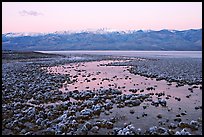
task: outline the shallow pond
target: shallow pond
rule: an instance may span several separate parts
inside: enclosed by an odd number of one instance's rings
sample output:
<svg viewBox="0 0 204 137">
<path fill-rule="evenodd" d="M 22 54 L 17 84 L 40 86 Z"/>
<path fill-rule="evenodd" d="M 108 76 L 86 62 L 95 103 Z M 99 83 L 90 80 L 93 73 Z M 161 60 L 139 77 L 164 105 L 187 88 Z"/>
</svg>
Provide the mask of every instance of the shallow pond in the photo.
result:
<svg viewBox="0 0 204 137">
<path fill-rule="evenodd" d="M 193 92 L 187 89 L 192 87 L 196 85 L 191 85 L 177 86 L 177 83 L 169 83 L 164 80 L 158 81 L 152 78 L 147 78 L 142 76 L 131 74 L 128 70 L 131 66 L 105 66 L 113 60 L 109 60 L 107 61 L 84 62 L 78 63 L 73 63 L 61 66 L 52 67 L 48 68 L 48 73 L 58 73 L 69 74 L 72 81 L 75 80 L 72 84 L 64 83 L 63 88 L 59 89 L 66 92 L 77 90 L 81 92 L 86 92 L 84 91 L 89 90 L 97 92 L 102 89 L 109 89 L 109 88 L 121 90 L 123 94 L 133 94 L 130 89 L 137 89 L 137 93 L 147 94 L 148 93 L 153 93 L 152 100 L 158 100 L 158 93 L 164 93 L 159 98 L 165 99 L 167 102 L 167 106 L 163 107 L 162 106 L 156 107 L 151 105 L 151 101 L 145 100 L 140 106 L 119 108 L 115 105 L 110 111 L 109 115 L 102 113 L 98 118 L 94 118 L 89 121 L 93 121 L 92 122 L 98 119 L 107 119 L 112 117 L 116 117 L 119 119 L 115 124 L 114 122 L 114 127 L 123 127 L 123 123 L 131 123 L 137 128 L 141 128 L 143 132 L 150 127 L 155 126 L 161 126 L 167 128 L 170 123 L 180 123 L 173 120 L 177 117 L 175 117 L 183 112 L 187 114 L 179 116 L 183 122 L 188 122 L 188 123 L 192 120 L 196 120 L 202 117 L 202 109 L 194 109 L 198 106 L 202 106 L 202 89 L 199 88 L 202 85 L 197 85 L 197 88 L 193 88 Z M 192 131 L 189 129 L 190 133 L 197 134 L 201 134 L 201 127 L 196 131 Z M 98 134 L 108 133 L 109 130 L 101 128 Z M 157 117 L 158 113 L 162 115 L 162 119 Z M 130 114 L 130 110 L 135 112 Z M 144 106 L 146 107 L 144 110 Z"/>
</svg>

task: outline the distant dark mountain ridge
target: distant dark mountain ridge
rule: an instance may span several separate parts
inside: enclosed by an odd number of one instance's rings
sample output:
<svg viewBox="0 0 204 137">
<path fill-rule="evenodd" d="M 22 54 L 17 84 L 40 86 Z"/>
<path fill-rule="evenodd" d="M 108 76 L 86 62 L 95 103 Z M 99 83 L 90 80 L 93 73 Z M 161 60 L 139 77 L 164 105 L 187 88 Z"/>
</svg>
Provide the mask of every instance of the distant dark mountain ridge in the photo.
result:
<svg viewBox="0 0 204 137">
<path fill-rule="evenodd" d="M 56 50 L 115 50 L 164 50 L 169 51 L 173 50 L 178 51 L 202 51 L 202 29 L 193 29 L 181 31 L 175 30 L 171 30 L 163 29 L 165 30 L 155 31 L 152 30 L 148 31 L 139 30 L 137 31 L 127 31 L 129 32 L 121 31 L 113 31 L 109 32 L 105 31 L 94 31 L 70 32 L 66 31 L 64 32 L 59 32 L 43 34 L 10 33 L 2 34 L 2 50 L 23 50 L 27 51 L 36 50 L 49 50 L 47 51 Z"/>
</svg>

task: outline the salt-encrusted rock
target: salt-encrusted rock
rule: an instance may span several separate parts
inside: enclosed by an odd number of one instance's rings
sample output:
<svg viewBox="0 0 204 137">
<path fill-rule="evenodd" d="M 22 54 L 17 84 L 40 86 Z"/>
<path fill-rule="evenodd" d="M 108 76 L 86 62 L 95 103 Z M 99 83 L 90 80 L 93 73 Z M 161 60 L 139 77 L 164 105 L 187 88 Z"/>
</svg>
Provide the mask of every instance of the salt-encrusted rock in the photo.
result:
<svg viewBox="0 0 204 137">
<path fill-rule="evenodd" d="M 89 130 L 85 124 L 79 129 L 77 129 L 76 134 L 79 135 L 87 135 Z"/>
<path fill-rule="evenodd" d="M 106 115 L 110 115 L 110 112 L 109 111 L 105 111 L 104 114 Z"/>
<path fill-rule="evenodd" d="M 181 115 L 187 115 L 187 112 L 182 112 Z"/>
<path fill-rule="evenodd" d="M 101 112 L 102 106 L 98 104 L 93 106 L 92 107 L 93 113 L 96 114 L 100 114 Z"/>
<path fill-rule="evenodd" d="M 112 102 L 108 102 L 104 105 L 105 109 L 109 109 L 108 110 L 113 108 L 113 103 Z"/>
<path fill-rule="evenodd" d="M 148 130 L 149 133 L 152 134 L 156 134 L 157 130 L 158 127 L 156 126 L 152 126 L 154 127 L 150 127 Z"/>
<path fill-rule="evenodd" d="M 160 106 L 159 105 L 159 101 L 152 101 L 151 105 L 152 105 L 156 107 Z"/>
<path fill-rule="evenodd" d="M 166 106 L 167 103 L 165 99 L 159 99 L 158 101 L 162 106 Z"/>
<path fill-rule="evenodd" d="M 201 123 L 202 123 L 202 117 L 200 117 L 196 120 Z"/>
<path fill-rule="evenodd" d="M 55 127 L 56 132 L 57 131 L 64 132 L 67 128 L 65 124 L 63 123 L 58 123 Z"/>
<path fill-rule="evenodd" d="M 116 118 L 114 116 L 112 119 L 111 117 L 109 121 L 113 123 L 117 122 L 116 121 Z"/>
<path fill-rule="evenodd" d="M 114 89 L 115 90 L 111 90 L 112 94 L 122 94 L 122 91 Z"/>
<path fill-rule="evenodd" d="M 135 106 L 137 106 L 141 104 L 141 101 L 138 99 L 134 100 L 127 100 L 125 101 L 125 105 L 130 106 L 130 105 Z"/>
<path fill-rule="evenodd" d="M 135 100 L 139 98 L 136 96 L 131 96 L 130 100 Z"/>
<path fill-rule="evenodd" d="M 75 119 L 70 122 L 69 123 L 69 127 L 74 128 L 78 126 L 79 125 Z"/>
<path fill-rule="evenodd" d="M 120 135 L 135 135 L 135 127 L 132 125 L 130 124 L 126 126 L 125 127 L 120 129 L 115 129 L 114 127 L 114 131 L 118 133 L 115 134 Z"/>
<path fill-rule="evenodd" d="M 112 129 L 113 127 L 113 123 L 109 121 L 106 121 L 105 124 L 107 129 Z"/>
<path fill-rule="evenodd" d="M 174 129 L 177 128 L 177 125 L 173 123 L 169 123 L 171 124 L 168 126 L 170 129 Z"/>
<path fill-rule="evenodd" d="M 174 121 L 181 122 L 183 120 L 180 118 L 174 118 Z"/>
<path fill-rule="evenodd" d="M 169 135 L 168 130 L 166 128 L 162 127 L 152 126 L 154 127 L 151 127 L 147 130 L 147 134 L 152 135 Z"/>
<path fill-rule="evenodd" d="M 176 131 L 175 135 L 191 135 L 185 128 L 183 129 L 179 132 L 180 131 Z"/>
<path fill-rule="evenodd" d="M 109 129 L 113 128 L 113 123 L 104 119 L 97 121 L 94 125 L 94 126 L 98 126 L 100 128 L 105 128 Z"/>
<path fill-rule="evenodd" d="M 86 129 L 90 130 L 92 128 L 92 124 L 89 122 L 87 122 L 83 125 L 87 128 Z"/>
<path fill-rule="evenodd" d="M 58 121 L 65 121 L 68 117 L 68 115 L 66 113 L 57 118 Z"/>
<path fill-rule="evenodd" d="M 162 127 L 158 127 L 157 132 L 158 133 L 161 135 L 168 135 L 168 132 L 167 134 L 168 130 L 167 129 Z"/>
<path fill-rule="evenodd" d="M 199 130 L 198 129 L 200 125 L 198 122 L 199 121 L 192 120 L 189 125 L 190 125 L 191 128 L 195 130 Z"/>
<path fill-rule="evenodd" d="M 98 133 L 99 129 L 99 127 L 98 126 L 94 126 L 89 130 L 94 133 Z"/>
<path fill-rule="evenodd" d="M 141 135 L 142 132 L 140 131 L 142 131 L 141 128 L 137 128 L 135 131 L 136 136 L 137 135 Z"/>
<path fill-rule="evenodd" d="M 117 104 L 118 109 L 119 108 L 121 108 L 125 107 L 125 104 L 124 103 L 121 103 Z"/>
<path fill-rule="evenodd" d="M 40 118 L 36 120 L 36 124 L 41 125 L 41 123 L 43 120 L 43 118 Z"/>
<path fill-rule="evenodd" d="M 85 119 L 90 118 L 93 114 L 95 112 L 91 109 L 83 109 L 80 113 L 81 118 Z"/>
<path fill-rule="evenodd" d="M 122 128 L 118 128 L 117 127 L 113 128 L 113 135 L 117 135 L 118 133 L 121 129 Z"/>
<path fill-rule="evenodd" d="M 186 122 L 181 122 L 177 125 L 181 128 L 190 128 L 190 125 Z"/>
<path fill-rule="evenodd" d="M 133 106 L 137 106 L 141 104 L 141 101 L 138 99 L 134 100 L 133 99 L 132 104 Z"/>
<path fill-rule="evenodd" d="M 142 114 L 142 118 L 143 117 L 147 116 L 147 113 L 143 112 Z"/>
</svg>

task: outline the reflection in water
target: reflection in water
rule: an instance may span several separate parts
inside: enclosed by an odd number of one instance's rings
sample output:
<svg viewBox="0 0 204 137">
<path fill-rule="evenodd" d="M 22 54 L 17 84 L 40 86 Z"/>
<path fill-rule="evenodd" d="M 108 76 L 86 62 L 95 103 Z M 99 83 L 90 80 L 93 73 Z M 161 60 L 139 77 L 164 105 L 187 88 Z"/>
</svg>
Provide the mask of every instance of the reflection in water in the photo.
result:
<svg viewBox="0 0 204 137">
<path fill-rule="evenodd" d="M 89 62 L 73 63 L 62 66 L 59 66 L 48 68 L 48 73 L 58 73 L 69 74 L 72 81 L 75 81 L 71 84 L 67 83 L 64 83 L 64 87 L 59 90 L 66 92 L 77 90 L 80 92 L 83 92 L 87 90 L 91 90 L 96 92 L 102 89 L 109 89 L 109 88 L 121 90 L 125 94 L 141 93 L 144 94 L 151 93 L 155 95 L 152 98 L 152 100 L 158 100 L 158 97 L 156 94 L 163 93 L 159 98 L 166 99 L 167 101 L 167 107 L 154 109 L 156 107 L 151 106 L 149 102 L 144 102 L 143 106 L 134 108 L 137 113 L 135 115 L 129 114 L 129 108 L 113 109 L 111 116 L 114 115 L 123 114 L 129 118 L 116 124 L 120 126 L 124 121 L 127 123 L 132 122 L 140 115 L 145 112 L 145 113 L 152 114 L 144 119 L 137 119 L 137 122 L 134 123 L 135 126 L 141 127 L 141 124 L 144 123 L 144 120 L 148 121 L 148 124 L 143 126 L 155 125 L 155 123 L 158 123 L 158 119 L 155 118 L 158 113 L 162 113 L 166 119 L 170 119 L 169 122 L 174 122 L 173 119 L 178 113 L 185 111 L 188 115 L 182 116 L 182 121 L 187 121 L 196 119 L 201 116 L 203 110 L 198 110 L 194 111 L 196 106 L 200 106 L 202 103 L 202 94 L 201 89 L 197 88 L 193 90 L 195 92 L 191 92 L 187 89 L 192 86 L 185 85 L 180 87 L 176 87 L 176 83 L 169 83 L 164 80 L 158 81 L 152 78 L 148 78 L 141 76 L 132 74 L 127 70 L 132 66 L 107 66 L 103 64 L 114 62 L 110 60 L 108 61 L 101 61 Z M 142 109 L 144 105 L 149 106 L 148 109 Z M 100 118 L 106 118 L 107 116 L 101 114 Z M 164 127 L 168 125 L 163 125 Z M 177 99 L 180 98 L 181 100 Z"/>
</svg>

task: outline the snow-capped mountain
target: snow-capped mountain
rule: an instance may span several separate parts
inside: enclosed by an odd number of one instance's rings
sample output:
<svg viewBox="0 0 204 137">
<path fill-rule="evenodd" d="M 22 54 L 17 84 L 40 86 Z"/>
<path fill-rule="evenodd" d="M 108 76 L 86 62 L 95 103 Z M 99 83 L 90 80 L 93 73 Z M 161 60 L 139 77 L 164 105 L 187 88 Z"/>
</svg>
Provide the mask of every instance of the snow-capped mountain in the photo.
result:
<svg viewBox="0 0 204 137">
<path fill-rule="evenodd" d="M 9 49 L 10 50 L 22 50 L 20 49 L 29 50 L 202 50 L 202 29 L 193 29 L 180 31 L 178 30 L 171 30 L 165 29 L 156 31 L 152 30 L 117 30 L 105 28 L 100 29 L 91 29 L 76 31 L 58 31 L 50 33 L 10 33 L 2 34 L 2 49 L 5 50 Z"/>
<path fill-rule="evenodd" d="M 137 32 L 144 32 L 146 33 L 154 31 L 152 30 L 120 30 L 108 28 L 102 28 L 98 29 L 93 29 L 77 30 L 71 30 L 59 31 L 43 33 L 29 32 L 18 32 L 14 33 L 12 32 L 1 34 L 7 37 L 14 37 L 31 36 L 41 36 L 49 34 L 68 35 L 67 34 L 85 33 L 102 34 L 114 33 L 125 34 L 129 34 Z M 164 29 L 171 32 L 173 32 L 171 33 L 178 31 L 176 30 L 170 30 Z"/>
<path fill-rule="evenodd" d="M 16 37 L 29 36 L 36 36 L 45 35 L 49 33 L 42 33 L 28 32 L 22 32 L 14 33 L 10 32 L 10 33 L 1 34 L 7 37 Z"/>
<path fill-rule="evenodd" d="M 136 32 L 136 30 L 120 30 L 108 28 L 102 28 L 98 29 L 93 29 L 77 30 L 72 30 L 60 31 L 50 32 L 44 33 L 28 32 L 18 32 L 14 33 L 12 32 L 1 34 L 7 37 L 15 37 L 30 36 L 40 36 L 50 34 L 55 34 L 64 35 L 68 34 L 81 33 L 86 33 L 101 34 L 105 34 L 117 32 L 118 33 L 123 34 Z M 139 30 L 145 32 L 149 32 L 153 30 Z"/>
</svg>

